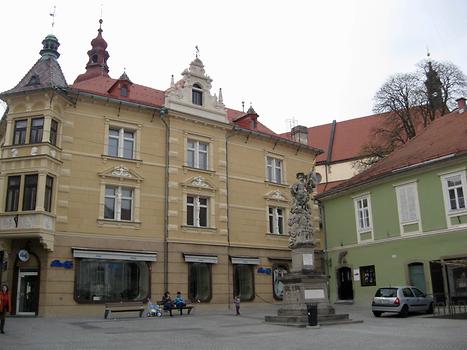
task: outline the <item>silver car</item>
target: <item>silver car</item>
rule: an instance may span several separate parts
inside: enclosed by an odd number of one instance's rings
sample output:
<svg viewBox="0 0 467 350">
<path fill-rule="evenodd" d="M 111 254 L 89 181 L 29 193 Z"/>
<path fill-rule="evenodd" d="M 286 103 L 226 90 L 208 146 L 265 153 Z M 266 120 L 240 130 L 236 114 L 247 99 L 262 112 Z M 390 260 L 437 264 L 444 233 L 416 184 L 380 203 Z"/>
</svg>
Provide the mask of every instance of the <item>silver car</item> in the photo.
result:
<svg viewBox="0 0 467 350">
<path fill-rule="evenodd" d="M 373 299 L 372 306 L 372 311 L 375 317 L 380 317 L 383 312 L 397 313 L 405 318 L 410 312 L 422 312 L 433 313 L 433 298 L 428 296 L 423 292 L 417 288 L 412 286 L 395 286 L 393 287 L 386 287 L 378 289 Z"/>
</svg>

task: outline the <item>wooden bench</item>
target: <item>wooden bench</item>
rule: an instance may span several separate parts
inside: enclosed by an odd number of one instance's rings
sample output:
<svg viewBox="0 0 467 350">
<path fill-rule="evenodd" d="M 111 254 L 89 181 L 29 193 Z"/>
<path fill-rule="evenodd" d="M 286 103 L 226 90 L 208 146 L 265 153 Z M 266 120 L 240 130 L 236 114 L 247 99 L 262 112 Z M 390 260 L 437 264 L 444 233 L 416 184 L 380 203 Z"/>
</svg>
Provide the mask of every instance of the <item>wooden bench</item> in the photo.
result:
<svg viewBox="0 0 467 350">
<path fill-rule="evenodd" d="M 121 312 L 139 312 L 139 317 L 143 317 L 142 316 L 145 310 L 145 307 L 143 302 L 118 302 L 114 303 L 106 303 L 105 306 L 105 311 L 104 316 L 106 320 L 112 313 Z"/>
<path fill-rule="evenodd" d="M 173 316 L 172 310 L 179 310 L 179 314 L 182 315 L 183 315 L 183 310 L 187 310 L 187 314 L 189 315 L 194 307 L 195 306 L 191 305 L 188 304 L 182 307 L 178 307 L 174 305 L 172 305 L 169 309 L 165 309 L 164 306 L 165 305 L 161 302 L 158 302 L 161 308 L 164 312 L 168 312 L 170 316 Z"/>
</svg>

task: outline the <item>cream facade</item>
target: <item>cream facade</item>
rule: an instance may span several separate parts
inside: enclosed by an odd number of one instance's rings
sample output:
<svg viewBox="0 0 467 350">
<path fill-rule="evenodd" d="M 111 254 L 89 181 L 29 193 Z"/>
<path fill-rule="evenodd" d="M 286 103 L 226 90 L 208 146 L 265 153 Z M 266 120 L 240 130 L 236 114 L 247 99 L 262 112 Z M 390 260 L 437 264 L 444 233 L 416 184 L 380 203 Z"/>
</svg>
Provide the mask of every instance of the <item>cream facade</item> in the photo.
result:
<svg viewBox="0 0 467 350">
<path fill-rule="evenodd" d="M 98 37 L 93 40 L 87 70 L 71 86 L 66 83 L 58 63 L 58 40 L 52 36 L 46 37 L 40 59 L 14 89 L 0 94 L 9 106 L 2 123 L 6 125 L 1 148 L 0 175 L 0 239 L 1 281 L 9 284 L 13 297 L 13 313 L 20 315 L 53 315 L 102 314 L 104 302 L 160 300 L 163 291 L 181 291 L 186 298 L 204 307 L 228 305 L 236 294 L 245 301 L 261 303 L 279 300 L 281 291 L 277 278 L 287 270 L 290 259 L 287 231 L 287 220 L 290 196 L 289 187 L 295 180 L 295 173 L 311 169 L 319 149 L 301 145 L 256 127 L 258 114 L 237 112 L 239 123 L 229 117 L 220 91 L 218 95 L 211 92 L 211 79 L 206 74 L 202 63 L 197 57 L 182 74 L 182 79 L 163 92 L 133 84 L 125 73 L 119 80 L 108 77 L 106 44 L 99 29 Z M 241 123 L 249 117 L 252 123 L 250 128 Z M 43 74 L 48 70 L 56 74 Z"/>
</svg>

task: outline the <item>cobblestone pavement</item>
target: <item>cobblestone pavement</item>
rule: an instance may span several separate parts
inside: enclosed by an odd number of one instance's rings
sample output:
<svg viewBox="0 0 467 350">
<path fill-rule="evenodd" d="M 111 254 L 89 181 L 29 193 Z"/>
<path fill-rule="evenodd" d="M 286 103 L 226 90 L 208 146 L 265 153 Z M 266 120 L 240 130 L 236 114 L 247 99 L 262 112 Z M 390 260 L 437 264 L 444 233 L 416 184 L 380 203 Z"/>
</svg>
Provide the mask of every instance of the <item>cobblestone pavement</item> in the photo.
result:
<svg viewBox="0 0 467 350">
<path fill-rule="evenodd" d="M 232 311 L 226 310 L 208 311 L 194 310 L 193 315 L 156 318 L 140 318 L 129 315 L 107 320 L 100 318 L 29 318 L 11 317 L 6 320 L 6 334 L 0 334 L 0 349 L 51 349 L 161 349 L 165 350 L 178 349 L 201 350 L 296 349 L 321 349 L 325 350 L 340 349 L 366 349 L 375 350 L 384 349 L 463 350 L 467 349 L 467 320 L 436 319 L 423 315 L 400 318 L 393 316 L 373 318 L 368 308 L 352 306 L 336 306 L 338 313 L 350 313 L 353 320 L 363 320 L 363 323 L 328 326 L 324 326 L 318 329 L 286 327 L 268 324 L 263 321 L 265 315 L 272 315 L 276 313 L 274 306 L 249 308 L 247 304 L 242 304 L 242 316 L 235 317 Z"/>
</svg>

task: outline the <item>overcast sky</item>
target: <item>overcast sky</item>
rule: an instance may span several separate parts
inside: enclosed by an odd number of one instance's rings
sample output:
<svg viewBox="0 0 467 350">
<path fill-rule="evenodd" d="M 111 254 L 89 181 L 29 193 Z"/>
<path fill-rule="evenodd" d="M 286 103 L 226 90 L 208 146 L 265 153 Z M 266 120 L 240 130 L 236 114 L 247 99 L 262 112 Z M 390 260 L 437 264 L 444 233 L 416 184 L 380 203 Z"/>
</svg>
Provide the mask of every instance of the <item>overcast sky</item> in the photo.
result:
<svg viewBox="0 0 467 350">
<path fill-rule="evenodd" d="M 197 44 L 207 73 L 213 80 L 214 93 L 222 86 L 225 105 L 241 111 L 241 102 L 252 103 L 262 122 L 277 132 L 289 131 L 287 119 L 294 118 L 300 124 L 310 126 L 359 117 L 372 114 L 373 98 L 376 91 L 392 73 L 413 71 L 417 62 L 425 58 L 428 46 L 433 59 L 453 62 L 467 74 L 467 50 L 466 3 L 462 0 L 386 0 L 337 0 L 315 1 L 237 0 L 233 1 L 205 0 L 148 1 L 86 0 L 26 1 L 17 0 L 2 2 L 0 24 L 2 36 L 0 79 L 0 92 L 14 87 L 39 57 L 42 39 L 52 31 L 50 13 L 56 4 L 55 34 L 61 43 L 59 61 L 69 85 L 84 70 L 91 41 L 96 35 L 103 3 L 103 35 L 108 44 L 110 76 L 117 79 L 125 69 L 132 82 L 163 90 L 169 87 L 171 73 L 177 79 L 193 59 Z"/>
</svg>

